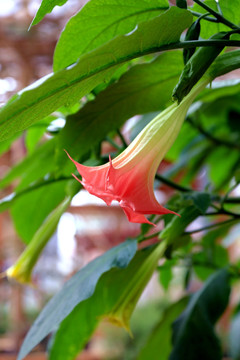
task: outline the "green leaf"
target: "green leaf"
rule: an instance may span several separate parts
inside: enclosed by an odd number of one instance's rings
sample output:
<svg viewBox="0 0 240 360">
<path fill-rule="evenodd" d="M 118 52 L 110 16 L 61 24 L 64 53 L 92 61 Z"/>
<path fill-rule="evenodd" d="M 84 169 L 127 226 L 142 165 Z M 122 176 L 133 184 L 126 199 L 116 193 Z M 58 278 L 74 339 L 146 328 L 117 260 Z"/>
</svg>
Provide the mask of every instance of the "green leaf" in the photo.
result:
<svg viewBox="0 0 240 360">
<path fill-rule="evenodd" d="M 206 162 L 207 166 L 209 166 L 209 174 L 211 179 L 217 188 L 219 189 L 225 185 L 232 178 L 234 171 L 237 167 L 240 161 L 239 156 L 239 150 L 236 150 L 223 147 L 217 147 L 215 151 L 210 155 Z M 218 160 L 221 159 L 221 161 Z"/>
<path fill-rule="evenodd" d="M 239 26 L 240 22 L 240 14 L 239 1 L 237 0 L 228 1 L 224 0 L 219 0 L 219 4 L 223 13 L 224 17 Z M 222 31 L 230 31 L 229 27 L 221 23 L 215 23 L 204 20 L 202 20 L 201 23 L 201 37 L 205 39 L 209 38 L 212 34 Z M 216 1 L 212 0 L 206 0 L 204 3 L 210 7 L 215 11 L 218 12 L 218 9 Z M 200 13 L 207 13 L 207 11 L 197 4 L 194 4 L 193 8 L 191 9 L 193 10 Z"/>
<path fill-rule="evenodd" d="M 192 16 L 187 10 L 183 10 L 176 7 L 171 7 L 168 11 L 153 19 L 140 24 L 136 30 L 131 34 L 119 36 L 102 46 L 80 57 L 79 61 L 75 64 L 71 66 L 35 83 L 28 88 L 13 97 L 0 111 L 0 140 L 6 139 L 12 136 L 16 133 L 28 127 L 38 120 L 42 119 L 60 107 L 71 103 L 74 104 L 83 96 L 91 91 L 95 86 L 111 77 L 113 73 L 119 65 L 132 59 L 150 53 L 172 47 L 170 44 L 177 42 L 181 33 L 192 21 Z"/>
<path fill-rule="evenodd" d="M 15 201 L 11 208 L 11 214 L 16 230 L 21 238 L 25 243 L 29 243 L 35 233 L 49 213 L 63 200 L 66 194 L 65 189 L 67 181 L 63 181 L 59 182 L 53 182 L 47 186 L 43 186 L 38 188 L 33 191 L 27 192 L 23 195 L 15 200 Z"/>
<path fill-rule="evenodd" d="M 171 281 L 173 277 L 172 269 L 170 265 L 168 267 L 168 260 L 164 263 L 164 267 L 160 268 L 159 277 L 160 282 L 164 290 L 167 290 Z M 171 260 L 169 260 L 169 261 L 171 265 Z"/>
<path fill-rule="evenodd" d="M 169 358 L 171 360 L 221 360 L 222 356 L 221 347 L 219 341 L 215 335 L 213 326 L 224 311 L 228 303 L 230 291 L 230 284 L 229 286 L 230 277 L 229 273 L 226 269 L 222 269 L 213 275 L 212 275 L 200 290 L 193 295 L 186 309 L 180 317 L 173 323 L 173 350 Z"/>
<path fill-rule="evenodd" d="M 18 190 L 22 189 L 26 187 L 31 183 L 38 179 L 43 177 L 50 172 L 54 172 L 53 171 L 55 167 L 54 153 L 55 143 L 54 139 L 50 140 L 51 141 L 46 141 L 43 145 L 39 147 L 32 153 L 26 157 L 19 163 L 12 168 L 0 182 L 0 188 L 6 187 L 8 185 L 15 179 L 20 178 L 22 183 L 18 186 Z"/>
<path fill-rule="evenodd" d="M 164 313 L 163 317 L 160 321 L 156 326 L 142 350 L 136 360 L 164 360 L 168 359 L 172 346 L 171 342 L 172 332 L 172 322 L 177 318 L 187 305 L 188 299 L 187 297 L 181 299 L 177 302 L 169 306 Z"/>
<path fill-rule="evenodd" d="M 240 313 L 238 312 L 234 317 L 231 323 L 229 341 L 230 346 L 230 350 L 231 358 L 234 360 L 240 360 L 240 344 L 239 340 L 240 326 Z"/>
<path fill-rule="evenodd" d="M 17 359 L 22 360 L 34 347 L 60 324 L 76 307 L 81 301 L 84 305 L 86 299 L 90 298 L 93 294 L 98 281 L 102 274 L 115 267 L 121 268 L 125 268 L 129 263 L 137 251 L 137 242 L 133 240 L 129 240 L 111 249 L 101 256 L 91 262 L 77 273 L 68 281 L 64 285 L 60 292 L 50 300 L 38 317 L 28 333 L 22 345 Z M 91 318 L 91 313 L 88 313 L 88 318 L 85 324 L 88 327 L 88 322 Z M 82 326 L 84 323 L 80 323 Z"/>
<path fill-rule="evenodd" d="M 235 51 L 230 51 L 218 57 L 213 64 L 212 64 L 207 73 L 209 73 L 212 78 L 215 78 L 222 75 L 239 68 L 240 54 L 240 50 L 233 50 Z"/>
<path fill-rule="evenodd" d="M 167 0 L 143 0 L 139 1 L 133 0 L 129 0 L 126 4 L 126 0 L 102 0 L 100 4 L 98 0 L 91 0 L 73 17 L 68 22 L 59 39 L 55 50 L 54 59 L 54 72 L 66 67 L 77 61 L 80 56 L 96 48 L 109 41 L 118 35 L 129 33 L 141 22 L 148 20 L 158 15 L 163 11 L 168 9 L 169 5 Z"/>
<path fill-rule="evenodd" d="M 212 274 L 216 271 L 216 268 L 220 268 L 225 266 L 229 263 L 229 259 L 227 249 L 223 248 L 223 247 L 219 245 L 215 245 L 208 248 L 204 248 L 202 252 L 198 252 L 193 254 L 192 259 L 194 265 L 195 262 L 194 269 L 194 270 L 196 274 L 200 280 L 204 281 Z"/>
<path fill-rule="evenodd" d="M 45 133 L 47 128 L 54 119 L 55 121 L 56 117 L 54 116 L 48 116 L 48 117 L 40 121 L 36 124 L 35 124 L 27 130 L 25 138 L 25 144 L 28 151 L 28 153 L 33 153 L 37 146 L 40 140 L 43 136 Z"/>
<path fill-rule="evenodd" d="M 125 327 L 129 332 L 128 322 L 131 315 L 141 294 L 153 272 L 157 264 L 159 257 L 159 252 L 162 253 L 166 245 L 161 243 L 156 247 L 151 247 L 138 252 L 126 269 L 112 269 L 102 277 L 97 285 L 96 290 L 92 297 L 88 300 L 79 304 L 71 314 L 64 320 L 55 336 L 54 342 L 50 354 L 50 360 L 73 360 L 85 344 L 101 318 L 106 317 L 113 323 Z"/>
<path fill-rule="evenodd" d="M 174 52 L 164 53 L 151 62 L 146 64 L 137 65 L 133 67 L 121 77 L 117 83 L 111 85 L 105 90 L 98 94 L 95 100 L 89 102 L 77 113 L 67 118 L 66 125 L 57 138 L 58 142 L 58 160 L 61 165 L 66 157 L 62 150 L 65 149 L 74 157 L 80 158 L 83 155 L 107 135 L 110 131 L 118 129 L 125 121 L 136 114 L 145 113 L 158 110 L 165 107 L 170 98 L 172 89 L 181 71 L 182 65 L 182 60 L 181 51 L 172 51 Z"/>
<path fill-rule="evenodd" d="M 185 194 L 183 194 L 183 199 L 186 200 L 191 200 L 192 202 L 195 206 L 200 212 L 201 214 L 205 214 L 207 210 L 211 203 L 211 195 L 208 193 L 192 191 Z"/>
<path fill-rule="evenodd" d="M 30 27 L 40 22 L 46 14 L 51 13 L 54 7 L 56 6 L 60 6 L 64 5 L 67 1 L 68 0 L 42 0 L 42 2 L 30 26 Z"/>
</svg>

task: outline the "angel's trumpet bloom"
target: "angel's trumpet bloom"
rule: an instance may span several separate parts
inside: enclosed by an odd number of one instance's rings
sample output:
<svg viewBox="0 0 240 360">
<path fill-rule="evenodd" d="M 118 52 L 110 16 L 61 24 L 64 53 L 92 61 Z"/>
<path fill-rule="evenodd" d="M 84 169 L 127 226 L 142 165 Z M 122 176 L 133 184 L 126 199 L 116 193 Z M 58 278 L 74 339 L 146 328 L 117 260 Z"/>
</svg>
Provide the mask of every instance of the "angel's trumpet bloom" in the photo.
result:
<svg viewBox="0 0 240 360">
<path fill-rule="evenodd" d="M 88 167 L 80 164 L 74 160 L 68 155 L 75 165 L 78 171 L 82 177 L 82 181 L 79 180 L 88 192 L 104 200 L 108 206 L 113 200 L 117 200 L 124 211 L 130 222 L 143 223 L 150 223 L 144 215 L 151 214 L 164 214 L 175 213 L 160 205 L 156 200 L 153 189 L 154 178 L 159 164 L 167 152 L 174 142 L 179 132 L 189 107 L 198 93 L 205 87 L 208 81 L 205 80 L 195 86 L 179 105 L 175 103 L 163 111 L 156 117 L 143 129 L 129 146 L 116 158 L 101 166 L 93 167 Z"/>
</svg>

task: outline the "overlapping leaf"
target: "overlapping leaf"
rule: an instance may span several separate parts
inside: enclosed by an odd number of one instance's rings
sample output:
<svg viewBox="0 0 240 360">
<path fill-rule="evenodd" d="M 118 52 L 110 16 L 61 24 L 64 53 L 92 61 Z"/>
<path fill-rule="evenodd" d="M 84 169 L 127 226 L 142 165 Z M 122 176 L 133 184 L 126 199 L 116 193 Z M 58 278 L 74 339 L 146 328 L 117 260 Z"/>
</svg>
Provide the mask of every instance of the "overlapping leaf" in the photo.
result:
<svg viewBox="0 0 240 360">
<path fill-rule="evenodd" d="M 127 35 L 119 36 L 106 44 L 80 57 L 79 61 L 75 65 L 42 79 L 20 93 L 14 96 L 0 111 L 0 140 L 7 139 L 17 132 L 25 129 L 35 122 L 45 117 L 64 104 L 76 103 L 81 97 L 93 89 L 95 86 L 111 77 L 118 65 L 139 56 L 166 48 L 170 44 L 176 42 L 183 30 L 191 24 L 192 16 L 187 10 L 182 10 L 173 6 L 168 11 L 157 17 L 145 22 L 141 23 L 133 33 Z"/>
<path fill-rule="evenodd" d="M 137 249 L 136 241 L 132 240 L 129 240 L 124 243 L 110 250 L 101 256 L 91 262 L 77 273 L 65 284 L 60 292 L 50 300 L 37 319 L 30 330 L 24 341 L 18 356 L 18 360 L 22 360 L 41 340 L 56 328 L 68 315 L 72 313 L 78 304 L 89 298 L 93 295 L 96 285 L 102 274 L 103 274 L 112 268 L 125 268 L 129 263 L 135 254 Z M 88 325 L 88 320 L 86 323 L 86 328 Z"/>
<path fill-rule="evenodd" d="M 195 293 L 189 303 L 186 309 L 181 316 L 177 319 L 173 325 L 173 349 L 169 359 L 172 360 L 200 360 L 204 359 L 209 360 L 218 360 L 222 359 L 221 349 L 219 341 L 214 332 L 214 325 L 227 306 L 230 292 L 230 277 L 229 272 L 225 269 L 221 269 L 209 278 L 201 290 Z"/>
<path fill-rule="evenodd" d="M 152 62 L 140 65 L 136 65 L 123 75 L 117 83 L 111 85 L 105 90 L 100 93 L 95 100 L 88 103 L 77 113 L 67 118 L 67 122 L 65 127 L 58 137 L 58 161 L 59 165 L 63 163 L 65 155 L 61 149 L 65 149 L 73 156 L 79 158 L 90 149 L 90 147 L 95 145 L 106 136 L 108 132 L 118 129 L 127 119 L 135 115 L 163 109 L 169 103 L 172 89 L 176 82 L 181 71 L 182 63 L 182 58 L 180 50 L 162 54 Z"/>
<path fill-rule="evenodd" d="M 148 20 L 158 15 L 162 12 L 168 9 L 169 5 L 167 0 L 140 0 L 142 1 L 130 0 L 127 1 L 123 0 L 101 0 L 101 4 L 98 0 L 91 0 L 82 8 L 80 12 L 70 19 L 60 37 L 55 50 L 54 59 L 54 71 L 62 69 L 77 61 L 80 56 L 96 48 L 119 35 L 131 32 L 140 22 Z"/>
<path fill-rule="evenodd" d="M 46 14 L 51 13 L 54 7 L 56 6 L 60 6 L 64 5 L 67 1 L 68 0 L 42 0 L 41 4 L 31 24 L 31 26 L 35 25 L 41 21 Z"/>
</svg>

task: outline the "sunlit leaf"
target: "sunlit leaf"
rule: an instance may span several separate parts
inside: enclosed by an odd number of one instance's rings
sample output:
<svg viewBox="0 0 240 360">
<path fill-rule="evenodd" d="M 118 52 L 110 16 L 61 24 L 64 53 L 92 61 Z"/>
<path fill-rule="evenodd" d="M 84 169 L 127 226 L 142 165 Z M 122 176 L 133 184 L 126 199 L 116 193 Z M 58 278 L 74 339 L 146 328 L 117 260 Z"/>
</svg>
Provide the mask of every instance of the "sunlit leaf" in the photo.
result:
<svg viewBox="0 0 240 360">
<path fill-rule="evenodd" d="M 7 139 L 17 132 L 27 128 L 35 122 L 45 117 L 63 105 L 70 104 L 74 104 L 83 96 L 91 91 L 95 86 L 111 77 L 117 67 L 130 59 L 141 56 L 148 53 L 159 51 L 172 43 L 177 42 L 181 33 L 192 22 L 192 16 L 187 10 L 183 10 L 176 7 L 172 7 L 160 16 L 140 24 L 136 30 L 131 34 L 119 36 L 102 46 L 82 56 L 76 64 L 47 77 L 47 78 L 35 83 L 28 88 L 13 97 L 0 111 L 0 140 Z"/>
<path fill-rule="evenodd" d="M 68 22 L 59 39 L 55 50 L 54 59 L 54 71 L 62 69 L 77 61 L 80 56 L 96 48 L 119 35 L 131 32 L 140 22 L 148 20 L 158 15 L 169 8 L 168 0 L 143 0 L 139 1 L 133 0 L 129 0 L 126 4 L 126 0 L 101 0 L 101 5 L 98 0 L 91 0 L 74 16 Z"/>
</svg>

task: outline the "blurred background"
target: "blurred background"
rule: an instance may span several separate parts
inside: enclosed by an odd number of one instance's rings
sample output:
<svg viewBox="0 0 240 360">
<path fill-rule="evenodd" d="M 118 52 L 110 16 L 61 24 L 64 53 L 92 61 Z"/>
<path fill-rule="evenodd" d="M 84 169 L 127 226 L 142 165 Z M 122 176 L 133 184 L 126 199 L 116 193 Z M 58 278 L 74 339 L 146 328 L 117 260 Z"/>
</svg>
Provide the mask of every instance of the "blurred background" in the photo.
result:
<svg viewBox="0 0 240 360">
<path fill-rule="evenodd" d="M 51 296 L 61 289 L 63 283 L 84 265 L 105 251 L 130 237 L 134 237 L 139 234 L 140 225 L 128 222 L 122 210 L 116 205 L 108 207 L 100 200 L 90 195 L 83 190 L 79 195 L 75 196 L 69 209 L 62 217 L 57 230 L 45 249 L 34 271 L 33 277 L 34 287 L 19 285 L 15 282 L 10 283 L 6 278 L 0 279 L 0 360 L 15 359 L 21 343 L 31 324 Z M 55 45 L 60 34 L 69 18 L 85 4 L 86 0 L 70 0 L 62 7 L 57 7 L 38 24 L 28 31 L 29 26 L 40 4 L 41 0 L 0 0 L 0 104 L 2 105 L 16 92 L 40 78 L 52 72 L 52 61 Z M 124 331 L 104 322 L 97 330 L 79 359 L 134 359 L 138 351 L 161 316 L 170 300 L 177 299 L 182 295 L 182 285 L 185 274 L 182 269 L 178 268 L 170 285 L 170 290 L 166 293 L 158 280 L 159 275 L 157 272 L 143 294 L 132 320 L 133 339 Z M 5 270 L 14 263 L 25 247 L 14 230 L 9 213 L 0 213 L 0 273 Z M 16 140 L 10 148 L 0 149 L 3 154 L 0 158 L 0 178 L 26 155 L 26 138 L 21 137 Z M 46 359 L 45 351 L 47 339 L 27 359 L 42 360 Z M 165 203 L 171 192 L 168 187 L 164 186 L 158 189 L 156 194 L 159 201 Z M 239 258 L 239 247 L 233 246 L 228 249 L 231 258 Z M 204 172 L 196 181 L 193 186 L 203 188 L 205 184 Z M 233 231 L 226 241 L 230 244 L 239 237 L 239 232 Z M 196 278 L 191 285 L 192 292 L 200 287 L 200 283 Z M 133 119 L 123 130 L 124 135 L 128 138 L 129 127 L 137 119 Z M 1 192 L 1 198 L 12 192 L 14 188 L 9 188 Z M 167 169 L 170 164 L 163 162 L 160 167 Z M 222 328 L 227 330 L 227 326 L 223 319 Z M 106 152 L 112 150 L 106 143 Z M 161 221 L 154 232 L 162 227 Z M 234 193 L 239 195 L 239 187 Z M 58 125 L 64 119 L 58 119 Z"/>
</svg>

